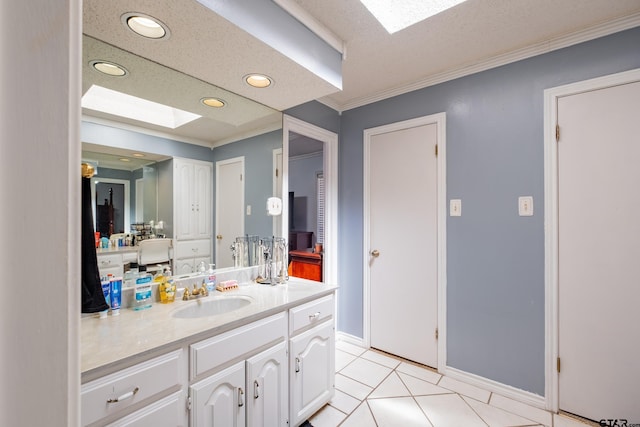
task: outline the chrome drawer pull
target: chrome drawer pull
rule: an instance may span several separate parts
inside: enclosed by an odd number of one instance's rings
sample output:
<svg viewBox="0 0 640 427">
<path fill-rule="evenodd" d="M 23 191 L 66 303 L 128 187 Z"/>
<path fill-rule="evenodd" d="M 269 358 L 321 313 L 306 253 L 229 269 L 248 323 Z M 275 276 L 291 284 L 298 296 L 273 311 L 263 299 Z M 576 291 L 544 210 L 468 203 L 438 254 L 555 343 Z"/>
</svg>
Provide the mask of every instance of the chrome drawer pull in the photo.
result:
<svg viewBox="0 0 640 427">
<path fill-rule="evenodd" d="M 107 400 L 107 403 L 115 403 L 123 401 L 128 399 L 132 397 L 139 391 L 139 387 L 136 387 L 135 389 L 120 396 L 115 398 L 111 398 Z"/>
<path fill-rule="evenodd" d="M 321 314 L 321 312 L 317 312 L 311 315 L 309 315 L 309 320 L 311 321 L 315 320 L 319 318 Z"/>
<path fill-rule="evenodd" d="M 238 407 L 240 407 L 244 406 L 244 391 L 241 389 L 243 388 L 238 388 Z"/>
</svg>

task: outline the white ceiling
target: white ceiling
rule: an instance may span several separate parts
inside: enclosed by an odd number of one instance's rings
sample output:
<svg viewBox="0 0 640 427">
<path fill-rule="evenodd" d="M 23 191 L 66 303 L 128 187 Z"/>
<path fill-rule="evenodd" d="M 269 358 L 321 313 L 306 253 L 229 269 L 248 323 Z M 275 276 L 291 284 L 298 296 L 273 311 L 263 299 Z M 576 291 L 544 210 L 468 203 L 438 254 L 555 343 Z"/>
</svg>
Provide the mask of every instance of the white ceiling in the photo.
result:
<svg viewBox="0 0 640 427">
<path fill-rule="evenodd" d="M 281 111 L 315 99 L 341 111 L 421 87 L 574 43 L 640 25 L 640 0 L 471 0 L 390 36 L 358 0 L 277 0 L 300 8 L 344 42 L 346 57 L 343 63 L 343 90 L 339 91 L 296 63 L 217 15 L 194 0 L 84 0 L 84 33 L 92 37 L 183 73 Z M 126 29 L 120 18 L 125 12 L 141 12 L 161 19 L 171 29 L 171 38 L 161 41 L 145 39 Z M 277 81 L 273 87 L 262 90 L 251 88 L 242 81 L 242 76 L 250 72 L 261 72 L 271 76 Z M 180 84 L 167 82 L 162 91 L 182 104 Z M 216 138 L 208 138 L 205 143 L 215 145 Z M 206 127 L 199 135 L 207 135 Z M 180 127 L 173 133 L 180 134 Z"/>
</svg>

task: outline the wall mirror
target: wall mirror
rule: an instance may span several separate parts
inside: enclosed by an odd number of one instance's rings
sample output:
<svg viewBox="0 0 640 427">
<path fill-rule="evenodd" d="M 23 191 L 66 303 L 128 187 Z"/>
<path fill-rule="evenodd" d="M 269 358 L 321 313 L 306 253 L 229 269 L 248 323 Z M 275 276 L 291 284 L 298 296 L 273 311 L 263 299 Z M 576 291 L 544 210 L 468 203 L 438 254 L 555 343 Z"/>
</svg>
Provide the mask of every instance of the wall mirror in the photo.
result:
<svg viewBox="0 0 640 427">
<path fill-rule="evenodd" d="M 167 220 L 158 216 L 157 206 L 162 197 L 171 197 L 154 178 L 156 166 L 174 157 L 184 157 L 212 162 L 214 169 L 214 181 L 216 163 L 234 157 L 245 157 L 246 172 L 245 205 L 252 205 L 252 210 L 243 209 L 243 234 L 275 235 L 273 218 L 267 216 L 263 201 L 274 194 L 274 151 L 282 150 L 282 113 L 238 95 L 89 36 L 83 34 L 83 117 L 82 130 L 83 149 L 82 158 L 98 167 L 97 181 L 109 184 L 106 190 L 94 185 L 94 218 L 96 218 L 95 206 L 104 202 L 110 188 L 114 188 L 123 181 L 128 181 L 128 197 L 124 196 L 121 219 L 114 231 L 129 231 L 131 223 Z M 173 129 L 98 110 L 84 100 L 96 88 L 130 95 L 196 114 L 199 118 Z M 99 71 L 95 66 L 98 62 L 122 65 L 125 74 L 113 76 Z M 209 107 L 202 101 L 206 98 L 221 99 L 225 104 L 223 108 Z M 214 225 L 216 195 L 214 189 Z"/>
</svg>

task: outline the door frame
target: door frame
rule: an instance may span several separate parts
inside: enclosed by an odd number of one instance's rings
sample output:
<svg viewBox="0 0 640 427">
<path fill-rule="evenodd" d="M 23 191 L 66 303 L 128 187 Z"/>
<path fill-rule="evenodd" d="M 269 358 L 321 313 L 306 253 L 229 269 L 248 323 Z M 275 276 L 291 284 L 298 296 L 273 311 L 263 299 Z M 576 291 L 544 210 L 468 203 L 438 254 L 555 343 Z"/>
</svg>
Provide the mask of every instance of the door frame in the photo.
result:
<svg viewBox="0 0 640 427">
<path fill-rule="evenodd" d="M 557 102 L 559 98 L 634 82 L 640 80 L 640 69 L 628 71 L 596 78 L 544 90 L 544 192 L 545 256 L 545 409 L 558 413 L 559 409 L 559 374 L 557 370 L 557 362 L 559 354 L 559 306 L 558 283 L 559 264 L 558 253 L 558 209 L 559 205 L 558 194 L 558 163 L 556 135 L 556 128 L 558 111 Z"/>
<path fill-rule="evenodd" d="M 436 124 L 437 146 L 437 194 L 436 198 L 437 230 L 437 266 L 438 270 L 437 279 L 438 307 L 437 319 L 438 337 L 437 344 L 438 372 L 444 372 L 446 365 L 446 234 L 446 112 L 434 114 L 363 130 L 364 159 L 363 166 L 363 337 L 365 348 L 370 346 L 371 325 L 369 252 L 370 244 L 370 196 L 370 148 L 372 136 L 430 124 Z"/>
<path fill-rule="evenodd" d="M 283 166 L 284 168 L 283 148 L 277 148 L 272 150 L 272 175 L 273 179 L 272 192 L 272 196 L 278 197 L 278 190 L 282 191 L 284 185 L 279 183 L 284 182 L 283 177 Z M 278 234 L 278 225 L 282 226 L 282 218 L 278 218 L 278 216 L 273 216 L 272 223 L 272 232 L 275 237 L 284 237 L 284 229 Z M 283 165 L 279 165 L 277 159 L 279 154 Z M 280 198 L 284 200 L 284 193 L 280 194 Z"/>
<path fill-rule="evenodd" d="M 324 244 L 325 250 L 323 258 L 323 281 L 332 284 L 337 284 L 338 245 L 337 241 L 338 229 L 338 134 L 287 115 L 283 113 L 283 148 L 282 183 L 283 207 L 281 216 L 283 233 L 288 240 L 288 195 L 289 191 L 288 178 L 289 146 L 289 133 L 293 132 L 323 142 L 323 171 L 325 178 L 325 240 Z"/>
<path fill-rule="evenodd" d="M 244 236 L 245 226 L 245 190 L 246 192 L 245 181 L 246 176 L 245 171 L 245 156 L 240 156 L 215 162 L 216 170 L 215 183 L 216 181 L 215 204 L 215 229 L 213 235 L 212 244 L 214 251 L 214 255 L 213 259 L 218 265 L 217 238 L 219 227 L 219 217 L 220 199 L 219 201 L 220 193 L 220 185 L 219 168 L 224 165 L 232 163 L 240 162 L 242 169 L 242 182 L 241 207 L 240 211 L 242 219 L 240 236 Z M 233 239 L 234 239 L 239 236 L 234 236 Z"/>
</svg>

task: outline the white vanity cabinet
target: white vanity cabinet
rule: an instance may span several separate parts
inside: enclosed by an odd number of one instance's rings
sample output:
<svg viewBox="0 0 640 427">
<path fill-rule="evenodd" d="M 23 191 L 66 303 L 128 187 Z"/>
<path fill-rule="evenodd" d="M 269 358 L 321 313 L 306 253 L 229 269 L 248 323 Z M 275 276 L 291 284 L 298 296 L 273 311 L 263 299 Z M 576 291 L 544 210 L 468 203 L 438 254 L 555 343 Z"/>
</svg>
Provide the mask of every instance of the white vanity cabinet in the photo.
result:
<svg viewBox="0 0 640 427">
<path fill-rule="evenodd" d="M 287 426 L 288 417 L 287 344 L 287 325 L 285 313 L 280 313 L 198 343 L 191 346 L 191 377 L 197 379 L 207 372 L 214 372 L 207 377 L 190 386 L 191 427 L 215 426 L 219 427 L 234 426 Z"/>
<path fill-rule="evenodd" d="M 174 264 L 175 274 L 179 275 L 193 273 L 202 261 L 208 270 L 211 260 L 211 239 L 197 239 L 195 240 L 188 240 L 176 241 L 174 244 L 174 252 L 175 260 Z"/>
<path fill-rule="evenodd" d="M 130 262 L 137 262 L 137 249 L 127 249 L 127 250 L 107 252 L 97 252 L 97 260 L 100 277 L 104 277 L 111 273 L 115 277 L 122 277 L 124 273 L 124 265 Z"/>
<path fill-rule="evenodd" d="M 229 426 L 240 427 L 287 426 L 287 399 L 288 395 L 286 343 L 282 342 L 244 361 L 239 362 L 193 385 L 190 390 L 191 406 L 191 426 Z"/>
<path fill-rule="evenodd" d="M 176 421 L 170 425 L 186 425 L 187 415 L 185 408 L 186 394 L 185 386 L 186 366 L 186 358 L 183 354 L 183 350 L 176 350 L 83 384 L 81 388 L 81 418 L 83 426 L 117 425 L 138 426 L 155 425 L 147 422 L 159 419 Z"/>
<path fill-rule="evenodd" d="M 290 421 L 292 426 L 298 426 L 331 400 L 334 394 L 335 378 L 335 332 L 333 319 L 334 307 L 334 301 L 333 294 L 291 309 L 289 315 L 290 337 L 289 341 L 290 385 Z"/>
<path fill-rule="evenodd" d="M 213 167 L 212 163 L 189 159 L 173 158 L 173 208 L 174 222 L 173 231 L 175 252 L 174 257 L 174 269 L 177 274 L 186 274 L 194 272 L 200 262 L 204 262 L 207 266 L 211 261 L 212 231 L 212 175 Z"/>
<path fill-rule="evenodd" d="M 238 319 L 236 324 L 225 327 L 224 332 L 204 329 L 196 335 L 177 337 L 163 345 L 180 346 L 174 351 L 150 349 L 150 353 L 128 356 L 110 367 L 96 368 L 105 370 L 85 373 L 90 378 L 81 386 L 81 418 L 83 426 L 169 426 L 195 427 L 212 426 L 289 427 L 298 426 L 331 400 L 334 393 L 335 361 L 334 298 L 332 293 L 293 307 L 284 301 L 253 321 Z M 154 310 L 150 310 L 148 320 L 152 322 Z M 267 296 L 259 292 L 253 298 Z M 158 309 L 157 314 L 168 315 Z M 198 323 L 207 319 L 194 319 Z M 126 311 L 119 320 L 127 316 Z"/>
</svg>

